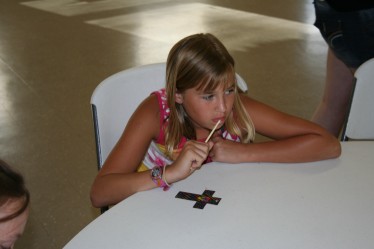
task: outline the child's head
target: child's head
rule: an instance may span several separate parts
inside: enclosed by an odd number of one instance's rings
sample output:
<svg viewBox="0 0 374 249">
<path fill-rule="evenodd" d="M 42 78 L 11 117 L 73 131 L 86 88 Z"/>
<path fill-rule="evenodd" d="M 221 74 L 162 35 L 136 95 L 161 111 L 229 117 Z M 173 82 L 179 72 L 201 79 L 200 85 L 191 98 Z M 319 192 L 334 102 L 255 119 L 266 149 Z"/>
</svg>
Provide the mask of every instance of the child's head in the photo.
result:
<svg viewBox="0 0 374 249">
<path fill-rule="evenodd" d="M 0 160 L 0 248 L 11 248 L 17 239 L 22 233 L 25 227 L 27 221 L 28 215 L 29 197 L 29 193 L 24 184 L 23 176 L 19 174 L 11 169 L 4 161 Z"/>
<path fill-rule="evenodd" d="M 190 139 L 196 139 L 195 128 L 191 122 L 182 104 L 178 104 L 176 99 L 177 94 L 183 94 L 185 91 L 193 88 L 199 91 L 206 92 L 212 92 L 217 88 L 226 89 L 232 87 L 234 101 L 232 109 L 228 110 L 229 116 L 225 124 L 228 131 L 237 135 L 242 138 L 242 141 L 247 141 L 252 138 L 252 127 L 251 121 L 241 103 L 238 93 L 238 88 L 236 82 L 235 63 L 233 58 L 222 43 L 216 37 L 211 34 L 196 34 L 184 38 L 175 44 L 168 55 L 166 69 L 166 87 L 167 99 L 170 111 L 169 123 L 166 134 L 166 147 L 169 152 L 173 149 L 183 135 Z M 237 114 L 235 120 L 233 116 L 233 111 Z"/>
<path fill-rule="evenodd" d="M 196 34 L 186 37 L 175 44 L 168 55 L 166 72 L 167 88 L 167 92 L 169 95 L 170 99 L 169 105 L 173 103 L 173 99 L 176 92 L 183 92 L 188 89 L 196 87 L 205 90 L 213 90 L 221 84 L 231 84 L 236 82 L 234 64 L 234 60 L 221 42 L 214 36 L 210 34 Z"/>
</svg>

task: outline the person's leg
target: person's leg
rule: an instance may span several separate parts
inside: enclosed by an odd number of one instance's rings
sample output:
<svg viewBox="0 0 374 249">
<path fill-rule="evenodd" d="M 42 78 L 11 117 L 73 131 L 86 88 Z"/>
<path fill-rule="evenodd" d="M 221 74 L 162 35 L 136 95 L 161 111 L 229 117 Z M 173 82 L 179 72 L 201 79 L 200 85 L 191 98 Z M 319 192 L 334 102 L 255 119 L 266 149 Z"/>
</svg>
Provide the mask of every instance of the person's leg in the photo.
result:
<svg viewBox="0 0 374 249">
<path fill-rule="evenodd" d="M 346 114 L 348 109 L 353 88 L 353 84 L 354 76 L 352 70 L 347 67 L 343 62 L 336 58 L 333 52 L 329 49 L 327 57 L 326 78 L 323 98 L 316 110 L 312 118 L 312 121 L 322 126 L 335 136 L 338 137 L 344 122 Z"/>
</svg>

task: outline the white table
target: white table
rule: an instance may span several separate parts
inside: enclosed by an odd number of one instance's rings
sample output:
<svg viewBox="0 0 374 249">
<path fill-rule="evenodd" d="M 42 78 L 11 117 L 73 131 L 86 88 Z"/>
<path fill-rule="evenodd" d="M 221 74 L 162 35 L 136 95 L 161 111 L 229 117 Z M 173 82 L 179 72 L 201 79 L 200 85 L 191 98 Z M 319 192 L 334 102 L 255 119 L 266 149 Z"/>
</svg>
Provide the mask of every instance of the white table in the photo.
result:
<svg viewBox="0 0 374 249">
<path fill-rule="evenodd" d="M 236 248 L 255 249 L 351 249 L 374 249 L 374 142 L 346 142 L 342 144 L 343 151 L 341 158 L 312 163 L 298 164 L 250 163 L 233 165 L 214 163 L 207 165 L 187 179 L 174 185 L 170 190 L 165 192 L 159 189 L 138 193 L 115 206 L 88 225 L 66 245 L 64 249 L 101 249 L 105 248 L 118 249 L 131 248 L 148 249 L 166 249 L 170 248 L 187 249 L 197 248 L 228 249 Z M 201 194 L 206 189 L 215 191 L 214 196 L 222 198 L 218 205 L 207 204 L 204 209 L 192 208 L 195 202 L 174 198 L 179 191 Z"/>
</svg>

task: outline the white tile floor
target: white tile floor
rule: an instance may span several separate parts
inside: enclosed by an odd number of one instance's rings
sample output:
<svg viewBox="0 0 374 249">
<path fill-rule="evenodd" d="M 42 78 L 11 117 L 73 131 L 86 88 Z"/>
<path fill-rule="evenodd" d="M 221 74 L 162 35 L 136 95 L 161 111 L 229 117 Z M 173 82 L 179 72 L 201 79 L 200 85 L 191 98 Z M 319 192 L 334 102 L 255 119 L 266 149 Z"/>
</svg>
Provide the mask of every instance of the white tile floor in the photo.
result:
<svg viewBox="0 0 374 249">
<path fill-rule="evenodd" d="M 174 42 L 191 33 L 210 32 L 218 36 L 226 45 L 236 60 L 238 73 L 248 82 L 251 96 L 289 113 L 309 119 L 321 97 L 324 82 L 326 45 L 313 25 L 314 17 L 312 0 L 286 0 L 281 2 L 258 0 L 245 1 L 207 0 L 196 1 L 138 0 L 68 1 L 64 0 L 24 1 L 0 1 L 0 157 L 23 173 L 32 195 L 31 214 L 25 234 L 16 244 L 16 248 L 46 248 L 50 249 L 61 248 L 80 230 L 99 215 L 99 211 L 91 207 L 88 194 L 92 180 L 97 172 L 94 140 L 89 101 L 93 90 L 100 81 L 112 74 L 129 67 L 166 60 L 167 53 Z"/>
</svg>

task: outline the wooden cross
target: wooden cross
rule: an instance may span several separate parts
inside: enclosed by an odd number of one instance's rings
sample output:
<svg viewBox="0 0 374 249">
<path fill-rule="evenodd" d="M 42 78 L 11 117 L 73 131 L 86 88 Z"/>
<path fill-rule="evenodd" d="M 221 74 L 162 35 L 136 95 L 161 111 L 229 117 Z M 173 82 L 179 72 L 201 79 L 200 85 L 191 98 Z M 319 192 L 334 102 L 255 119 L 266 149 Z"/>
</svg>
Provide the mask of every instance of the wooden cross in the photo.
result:
<svg viewBox="0 0 374 249">
<path fill-rule="evenodd" d="M 193 207 L 196 208 L 200 209 L 204 209 L 205 205 L 208 204 L 218 205 L 221 199 L 222 198 L 213 197 L 213 195 L 215 192 L 216 191 L 206 190 L 201 195 L 197 194 L 190 193 L 186 192 L 180 192 L 174 197 L 187 200 L 196 201 L 196 202 Z"/>
</svg>

